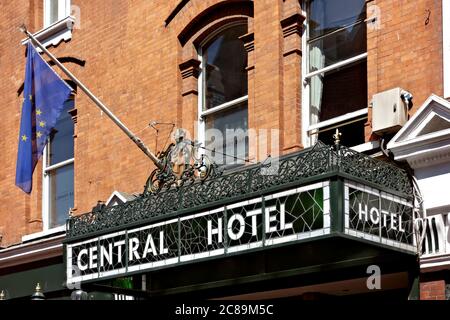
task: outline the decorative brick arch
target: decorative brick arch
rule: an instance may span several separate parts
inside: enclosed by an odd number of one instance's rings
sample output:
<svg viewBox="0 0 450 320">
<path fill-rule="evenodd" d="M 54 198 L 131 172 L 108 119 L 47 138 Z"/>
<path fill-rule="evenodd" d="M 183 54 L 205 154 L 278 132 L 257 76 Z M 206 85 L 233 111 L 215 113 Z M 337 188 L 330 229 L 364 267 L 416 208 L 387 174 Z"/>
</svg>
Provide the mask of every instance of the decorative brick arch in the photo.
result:
<svg viewBox="0 0 450 320">
<path fill-rule="evenodd" d="M 253 32 L 252 28 L 253 12 L 253 0 L 205 1 L 197 1 L 182 1 L 172 12 L 166 20 L 166 28 L 173 28 L 172 32 L 176 35 L 179 43 L 178 50 L 179 82 L 179 88 L 178 93 L 181 97 L 178 101 L 178 123 L 192 134 L 197 130 L 195 124 L 198 119 L 198 77 L 200 73 L 200 62 L 197 56 L 197 48 L 211 33 L 225 25 L 239 21 L 245 21 L 248 25 L 248 34 L 243 36 L 242 39 L 248 52 L 249 89 L 250 87 L 253 58 L 251 52 L 253 49 Z"/>
<path fill-rule="evenodd" d="M 305 18 L 302 14 L 300 0 L 183 0 L 178 2 L 165 21 L 166 28 L 177 40 L 177 55 L 179 71 L 177 81 L 177 125 L 188 130 L 196 138 L 198 115 L 198 79 L 200 72 L 200 63 L 197 50 L 202 41 L 214 31 L 229 23 L 237 21 L 247 21 L 248 33 L 241 37 L 247 52 L 248 92 L 248 127 L 255 130 L 279 129 L 279 152 L 284 153 L 295 151 L 303 148 L 301 140 L 301 55 L 301 46 L 302 26 Z M 249 161 L 263 161 L 265 156 L 261 151 L 259 137 L 258 141 L 249 145 Z M 272 10 L 266 10 L 268 5 Z"/>
</svg>

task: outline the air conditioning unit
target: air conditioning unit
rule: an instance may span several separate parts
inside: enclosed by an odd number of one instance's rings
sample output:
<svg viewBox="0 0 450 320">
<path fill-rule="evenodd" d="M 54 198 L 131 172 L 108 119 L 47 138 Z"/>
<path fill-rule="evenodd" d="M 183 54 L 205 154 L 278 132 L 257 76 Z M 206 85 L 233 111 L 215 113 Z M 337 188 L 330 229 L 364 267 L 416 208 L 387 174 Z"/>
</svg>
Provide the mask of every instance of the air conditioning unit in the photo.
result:
<svg viewBox="0 0 450 320">
<path fill-rule="evenodd" d="M 393 89 L 378 93 L 374 95 L 372 101 L 373 105 L 372 112 L 372 129 L 374 133 L 379 134 L 396 132 L 405 124 L 408 119 L 408 109 L 411 102 L 412 96 L 409 92 L 397 87 Z"/>
</svg>

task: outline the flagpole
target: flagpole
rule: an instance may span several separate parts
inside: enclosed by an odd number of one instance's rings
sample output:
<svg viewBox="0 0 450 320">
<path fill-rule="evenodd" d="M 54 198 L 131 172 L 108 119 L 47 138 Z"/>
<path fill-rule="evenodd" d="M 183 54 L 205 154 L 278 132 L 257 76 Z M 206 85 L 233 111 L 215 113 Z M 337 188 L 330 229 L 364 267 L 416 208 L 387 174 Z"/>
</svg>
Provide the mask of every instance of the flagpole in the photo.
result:
<svg viewBox="0 0 450 320">
<path fill-rule="evenodd" d="M 51 54 L 27 29 L 25 25 L 22 25 L 19 29 L 29 37 L 43 52 L 47 54 L 50 58 L 70 79 L 76 83 L 79 88 L 107 115 L 140 149 L 146 154 L 159 169 L 163 169 L 163 165 L 160 161 L 142 141 L 129 129 L 108 109 L 106 105 L 101 102 L 91 91 L 68 70 L 63 64 L 58 61 L 56 57 Z"/>
</svg>

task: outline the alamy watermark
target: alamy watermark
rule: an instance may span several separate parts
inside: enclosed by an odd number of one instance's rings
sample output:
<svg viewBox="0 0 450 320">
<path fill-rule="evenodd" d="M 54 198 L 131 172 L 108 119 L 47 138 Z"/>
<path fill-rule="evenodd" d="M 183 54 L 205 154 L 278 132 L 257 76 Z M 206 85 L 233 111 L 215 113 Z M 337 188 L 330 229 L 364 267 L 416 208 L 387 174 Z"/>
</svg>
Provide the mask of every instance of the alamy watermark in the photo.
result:
<svg viewBox="0 0 450 320">
<path fill-rule="evenodd" d="M 366 283 L 366 285 L 369 290 L 380 290 L 381 288 L 381 270 L 379 266 L 375 265 L 371 265 L 367 267 L 366 273 L 371 275 L 367 278 Z"/>
<path fill-rule="evenodd" d="M 202 141 L 195 141 L 194 144 L 198 152 L 207 156 L 209 160 L 219 166 L 229 166 L 260 163 L 261 167 L 261 174 L 266 175 L 277 175 L 279 168 L 280 144 L 280 129 L 257 129 L 227 128 L 223 131 L 216 128 L 209 128 L 204 131 Z M 188 161 L 191 157 L 191 152 L 187 145 L 183 143 L 184 139 L 190 141 L 191 134 L 186 129 L 178 129 L 174 134 L 174 141 L 180 141 L 179 136 L 181 130 L 183 137 L 180 144 L 183 145 L 177 149 L 176 159 L 171 159 L 174 163 L 181 164 L 178 162 Z M 180 152 L 183 155 L 179 156 Z"/>
</svg>

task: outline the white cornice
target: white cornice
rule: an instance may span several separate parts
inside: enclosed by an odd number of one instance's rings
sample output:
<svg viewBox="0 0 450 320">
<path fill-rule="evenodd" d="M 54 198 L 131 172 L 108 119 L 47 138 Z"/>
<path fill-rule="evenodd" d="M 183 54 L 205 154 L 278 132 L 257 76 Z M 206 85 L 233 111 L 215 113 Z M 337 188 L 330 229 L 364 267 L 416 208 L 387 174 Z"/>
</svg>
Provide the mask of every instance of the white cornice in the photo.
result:
<svg viewBox="0 0 450 320">
<path fill-rule="evenodd" d="M 28 243 L 21 244 L 0 250 L 0 269 L 17 265 L 51 258 L 63 255 L 63 246 L 62 242 L 66 236 L 63 234 L 48 238 L 35 241 Z"/>
<path fill-rule="evenodd" d="M 450 102 L 440 97 L 432 94 L 424 103 L 408 122 L 405 125 L 393 138 L 386 147 L 393 152 L 396 160 L 406 160 L 414 168 L 422 167 L 447 162 L 450 158 L 450 129 L 437 129 L 433 132 L 421 135 L 420 133 L 428 124 L 431 125 L 431 122 L 434 117 L 440 117 L 445 120 L 450 122 Z"/>
<path fill-rule="evenodd" d="M 75 22 L 75 18 L 72 16 L 67 16 L 66 18 L 62 19 L 39 31 L 33 34 L 36 38 L 38 40 L 46 47 L 51 45 L 56 46 L 62 41 L 67 41 L 71 39 L 72 35 L 73 26 Z M 22 40 L 22 46 L 28 43 L 29 39 L 27 38 Z"/>
<path fill-rule="evenodd" d="M 420 260 L 420 266 L 421 272 L 429 272 L 447 269 L 450 269 L 450 254 L 442 254 L 440 255 L 435 255 L 427 257 L 421 257 Z"/>
</svg>

